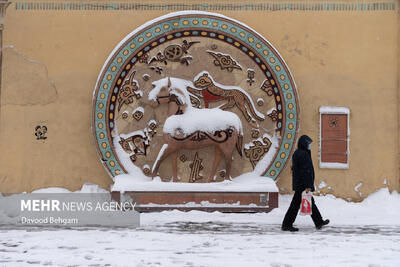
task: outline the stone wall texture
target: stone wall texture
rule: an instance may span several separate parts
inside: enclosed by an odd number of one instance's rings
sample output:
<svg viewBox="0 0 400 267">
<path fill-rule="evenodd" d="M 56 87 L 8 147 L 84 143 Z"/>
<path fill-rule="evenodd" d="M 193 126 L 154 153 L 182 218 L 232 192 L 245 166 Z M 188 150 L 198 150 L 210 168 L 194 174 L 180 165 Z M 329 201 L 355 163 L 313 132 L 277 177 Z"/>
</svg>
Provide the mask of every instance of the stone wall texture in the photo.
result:
<svg viewBox="0 0 400 267">
<path fill-rule="evenodd" d="M 300 102 L 300 135 L 307 134 L 314 140 L 312 154 L 316 175 L 316 184 L 318 191 L 357 201 L 387 184 L 391 190 L 399 190 L 400 143 L 399 50 L 399 1 L 345 1 L 340 6 L 334 1 L 255 1 L 250 3 L 242 1 L 223 1 L 218 2 L 196 1 L 175 1 L 176 5 L 164 5 L 159 1 L 128 1 L 71 1 L 52 1 L 53 6 L 41 6 L 39 1 L 13 1 L 7 9 L 3 22 L 2 44 L 2 70 L 0 116 L 0 192 L 7 193 L 29 192 L 44 187 L 63 187 L 76 191 L 86 182 L 96 183 L 108 189 L 112 181 L 104 169 L 96 152 L 91 129 L 92 96 L 98 76 L 105 61 L 112 50 L 124 37 L 143 23 L 173 11 L 190 8 L 219 13 L 247 24 L 267 39 L 279 52 L 289 67 L 296 83 Z M 318 167 L 319 157 L 319 106 L 341 106 L 350 108 L 349 169 L 322 169 Z M 289 167 L 279 177 L 278 186 L 283 193 L 291 192 L 291 177 Z M 45 139 L 39 139 L 35 135 L 37 126 L 46 127 Z M 322 181 L 326 186 L 318 188 Z"/>
</svg>

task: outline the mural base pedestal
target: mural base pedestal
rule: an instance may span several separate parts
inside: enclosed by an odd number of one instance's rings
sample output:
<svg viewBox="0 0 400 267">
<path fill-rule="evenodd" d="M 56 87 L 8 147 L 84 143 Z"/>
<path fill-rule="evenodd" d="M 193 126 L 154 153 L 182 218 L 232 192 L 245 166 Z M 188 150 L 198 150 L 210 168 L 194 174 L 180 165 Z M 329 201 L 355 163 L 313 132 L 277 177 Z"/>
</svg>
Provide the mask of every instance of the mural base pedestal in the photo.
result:
<svg viewBox="0 0 400 267">
<path fill-rule="evenodd" d="M 129 197 L 133 203 L 136 203 L 135 210 L 139 212 L 154 212 L 174 209 L 184 211 L 197 210 L 209 212 L 217 211 L 224 212 L 241 212 L 245 213 L 268 212 L 278 207 L 278 192 L 213 192 L 197 191 L 193 192 L 181 191 L 170 191 L 166 192 L 154 191 L 131 191 L 125 192 L 113 191 L 112 196 L 113 200 L 120 202 L 122 194 L 124 198 Z"/>
</svg>

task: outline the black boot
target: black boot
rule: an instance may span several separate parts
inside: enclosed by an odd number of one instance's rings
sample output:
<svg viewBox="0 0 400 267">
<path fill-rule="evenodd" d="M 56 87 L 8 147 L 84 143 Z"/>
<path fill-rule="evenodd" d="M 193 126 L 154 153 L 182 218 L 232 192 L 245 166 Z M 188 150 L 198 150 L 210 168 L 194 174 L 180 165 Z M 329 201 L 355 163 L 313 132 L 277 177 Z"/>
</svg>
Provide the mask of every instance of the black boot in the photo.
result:
<svg viewBox="0 0 400 267">
<path fill-rule="evenodd" d="M 291 226 L 282 226 L 281 229 L 283 231 L 287 231 L 294 232 L 299 230 L 298 228 Z"/>
<path fill-rule="evenodd" d="M 322 221 L 322 223 L 316 226 L 316 229 L 320 229 L 324 226 L 328 224 L 329 224 L 330 220 L 329 222 L 329 219 L 325 219 L 327 220 Z"/>
</svg>

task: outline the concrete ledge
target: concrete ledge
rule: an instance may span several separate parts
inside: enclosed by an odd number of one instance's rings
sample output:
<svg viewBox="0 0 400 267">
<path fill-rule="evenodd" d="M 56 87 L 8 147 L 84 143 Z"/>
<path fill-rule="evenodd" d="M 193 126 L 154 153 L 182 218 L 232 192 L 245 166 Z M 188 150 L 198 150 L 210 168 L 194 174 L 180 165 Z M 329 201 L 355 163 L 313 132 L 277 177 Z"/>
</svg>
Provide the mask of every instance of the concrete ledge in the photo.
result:
<svg viewBox="0 0 400 267">
<path fill-rule="evenodd" d="M 184 211 L 197 210 L 209 212 L 217 211 L 224 212 L 246 212 L 250 213 L 261 212 L 268 212 L 278 207 L 278 192 L 190 192 L 172 191 L 166 192 L 152 191 L 130 191 L 123 193 L 123 198 L 130 197 L 132 201 L 136 203 L 135 209 L 139 212 L 152 212 L 168 210 L 175 210 L 173 209 Z M 119 202 L 121 199 L 121 192 L 117 191 L 112 191 L 112 197 L 114 200 Z"/>
</svg>

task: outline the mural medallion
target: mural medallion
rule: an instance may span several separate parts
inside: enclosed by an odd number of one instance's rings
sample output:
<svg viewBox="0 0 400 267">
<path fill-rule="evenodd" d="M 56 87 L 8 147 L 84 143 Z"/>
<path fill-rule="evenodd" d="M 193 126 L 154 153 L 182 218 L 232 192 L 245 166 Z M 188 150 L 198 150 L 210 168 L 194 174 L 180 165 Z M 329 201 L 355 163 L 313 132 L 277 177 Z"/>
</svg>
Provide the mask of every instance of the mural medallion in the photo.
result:
<svg viewBox="0 0 400 267">
<path fill-rule="evenodd" d="M 277 179 L 286 165 L 293 150 L 299 126 L 299 109 L 296 87 L 288 68 L 276 50 L 261 36 L 245 25 L 221 15 L 202 12 L 180 12 L 161 17 L 148 23 L 129 34 L 114 50 L 105 63 L 97 81 L 93 101 L 93 131 L 100 156 L 105 167 L 111 176 L 140 170 L 147 177 L 159 175 L 163 181 L 196 182 L 208 182 L 219 181 L 251 171 Z"/>
</svg>

